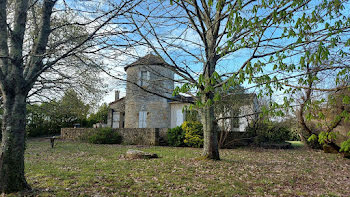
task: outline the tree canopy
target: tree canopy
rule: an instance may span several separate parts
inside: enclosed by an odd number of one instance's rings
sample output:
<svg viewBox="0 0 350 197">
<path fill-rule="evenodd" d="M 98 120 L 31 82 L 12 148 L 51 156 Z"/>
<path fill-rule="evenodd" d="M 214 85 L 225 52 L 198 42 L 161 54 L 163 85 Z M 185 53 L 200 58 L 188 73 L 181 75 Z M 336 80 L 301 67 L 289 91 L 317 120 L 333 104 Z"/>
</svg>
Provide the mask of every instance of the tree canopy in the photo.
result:
<svg viewBox="0 0 350 197">
<path fill-rule="evenodd" d="M 141 46 L 145 46 L 158 55 L 169 61 L 172 70 L 179 76 L 176 81 L 180 84 L 175 90 L 174 94 L 183 93 L 193 95 L 196 101 L 194 106 L 201 109 L 204 128 L 204 156 L 213 159 L 219 159 L 219 153 L 217 147 L 217 132 L 215 128 L 215 120 L 213 104 L 219 101 L 220 95 L 223 91 L 217 91 L 217 89 L 227 90 L 240 84 L 245 86 L 247 91 L 254 91 L 259 95 L 294 92 L 290 85 L 295 85 L 295 89 L 306 88 L 301 84 L 306 84 L 309 80 L 300 70 L 304 69 L 307 64 L 320 65 L 329 58 L 329 53 L 338 53 L 345 57 L 348 53 L 347 46 L 348 41 L 349 19 L 346 9 L 348 5 L 347 1 L 334 0 L 330 1 L 298 1 L 294 0 L 252 1 L 230 1 L 222 0 L 204 1 L 200 0 L 188 1 L 149 1 L 141 3 L 129 17 L 130 25 L 136 28 L 139 35 L 127 38 L 132 42 Z M 331 61 L 322 70 L 336 70 L 341 78 L 342 73 L 347 73 L 348 68 L 339 66 Z M 285 97 L 281 102 L 271 104 L 273 108 L 289 107 L 294 101 Z M 276 110 L 274 114 L 283 115 L 282 110 Z M 296 83 L 291 81 L 297 79 Z M 268 109 L 263 109 L 266 113 Z"/>
</svg>

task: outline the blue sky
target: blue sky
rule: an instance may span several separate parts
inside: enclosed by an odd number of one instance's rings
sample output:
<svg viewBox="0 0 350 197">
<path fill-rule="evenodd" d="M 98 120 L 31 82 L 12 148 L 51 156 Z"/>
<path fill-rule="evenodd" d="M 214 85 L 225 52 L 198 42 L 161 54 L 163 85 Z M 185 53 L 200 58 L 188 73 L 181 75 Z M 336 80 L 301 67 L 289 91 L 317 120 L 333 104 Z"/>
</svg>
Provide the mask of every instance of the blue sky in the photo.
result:
<svg viewBox="0 0 350 197">
<path fill-rule="evenodd" d="M 217 67 L 218 73 L 235 72 L 246 60 L 251 54 L 252 50 L 245 49 L 234 53 L 220 60 Z M 167 39 L 166 36 L 176 35 L 182 32 L 186 32 L 180 37 L 198 43 L 200 37 L 191 31 L 184 31 L 188 23 L 177 26 L 174 21 L 167 21 L 168 27 L 160 27 L 155 25 L 157 29 L 157 33 Z M 184 66 L 185 64 L 189 65 L 194 72 L 199 72 L 202 68 L 202 64 L 196 63 L 194 58 L 184 55 L 184 53 L 169 46 L 168 51 L 178 64 Z M 117 70 L 117 72 L 122 72 L 122 67 L 133 60 L 131 57 L 126 55 L 119 58 L 121 59 L 114 62 L 111 60 L 104 60 L 106 64 L 110 64 L 111 72 Z M 176 44 L 181 44 L 192 53 L 200 55 L 202 52 L 199 48 L 189 42 L 185 43 L 181 43 L 178 39 Z M 146 47 L 138 47 L 128 51 L 133 55 L 143 56 L 152 51 Z M 109 83 L 113 84 L 109 87 L 112 89 L 117 89 L 121 91 L 121 95 L 125 95 L 125 89 L 109 78 L 108 84 Z M 265 38 L 282 33 L 282 29 L 271 29 L 265 33 Z M 299 63 L 300 56 L 295 56 L 294 58 L 285 59 L 286 64 L 295 63 Z M 104 99 L 105 102 L 111 102 L 114 98 L 114 91 L 112 90 Z M 285 38 L 283 41 L 279 40 L 277 44 L 281 43 L 285 44 L 294 40 Z M 273 65 L 269 65 L 264 68 L 265 72 L 272 72 Z M 150 36 L 149 39 L 157 47 L 161 47 L 156 42 L 154 37 Z M 109 40 L 110 43 L 115 42 L 120 42 L 119 38 L 116 37 Z M 155 12 L 159 12 L 165 16 L 166 16 L 166 9 L 160 9 Z M 256 84 L 249 84 L 246 80 L 242 86 L 248 87 Z M 144 7 L 139 7 L 138 10 L 145 15 Z M 302 15 L 299 13 L 294 13 L 295 20 Z M 165 60 L 170 63 L 172 62 L 161 52 Z M 105 9 L 107 5 L 99 4 L 101 9 Z M 154 9 L 155 4 L 152 4 L 148 9 Z M 118 19 L 114 22 L 119 22 L 127 19 Z M 87 1 L 86 4 L 92 4 L 93 1 Z M 143 28 L 151 27 L 149 25 L 145 24 Z M 161 18 L 154 21 L 161 22 Z M 270 50 L 269 48 L 265 48 L 265 52 Z M 141 38 L 137 35 L 132 38 Z M 131 28 L 130 26 L 126 26 L 125 29 Z M 134 19 L 140 19 L 143 17 L 137 17 Z M 316 3 L 321 1 L 312 1 Z M 97 1 L 100 3 L 104 1 Z M 283 76 L 279 74 L 276 76 Z M 348 8 L 344 11 L 347 12 Z M 72 0 L 67 2 L 73 2 Z M 148 3 L 149 1 L 142 3 Z M 141 5 L 145 7 L 145 4 Z M 278 92 L 279 95 L 282 92 Z M 350 6 L 346 5 L 347 8 Z"/>
</svg>

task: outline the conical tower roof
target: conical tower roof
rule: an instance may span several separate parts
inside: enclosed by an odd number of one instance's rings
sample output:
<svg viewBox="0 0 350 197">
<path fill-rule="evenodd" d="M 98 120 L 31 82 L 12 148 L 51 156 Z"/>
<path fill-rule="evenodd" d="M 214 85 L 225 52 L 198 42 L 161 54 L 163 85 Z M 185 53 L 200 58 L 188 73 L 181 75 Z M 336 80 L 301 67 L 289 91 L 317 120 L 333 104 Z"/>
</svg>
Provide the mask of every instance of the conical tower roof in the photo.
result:
<svg viewBox="0 0 350 197">
<path fill-rule="evenodd" d="M 169 64 L 165 62 L 165 60 L 161 57 L 157 55 L 149 54 L 145 56 L 140 58 L 134 62 L 125 67 L 125 71 L 130 67 L 140 65 L 169 65 Z"/>
</svg>

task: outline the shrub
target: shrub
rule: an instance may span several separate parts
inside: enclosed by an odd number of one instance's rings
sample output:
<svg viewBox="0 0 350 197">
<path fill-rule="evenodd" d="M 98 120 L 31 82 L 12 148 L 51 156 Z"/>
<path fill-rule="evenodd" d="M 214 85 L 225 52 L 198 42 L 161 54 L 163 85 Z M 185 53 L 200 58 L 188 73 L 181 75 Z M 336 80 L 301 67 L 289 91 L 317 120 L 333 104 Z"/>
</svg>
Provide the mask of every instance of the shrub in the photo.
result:
<svg viewBox="0 0 350 197">
<path fill-rule="evenodd" d="M 118 133 L 114 131 L 110 128 L 99 128 L 96 133 L 95 133 L 88 137 L 88 141 L 91 143 L 96 144 L 119 144 L 122 142 L 122 138 Z"/>
<path fill-rule="evenodd" d="M 179 126 L 171 129 L 168 129 L 167 136 L 168 140 L 168 144 L 171 146 L 180 147 L 186 146 L 186 144 L 184 142 L 185 137 L 185 133 L 182 128 L 183 127 Z"/>
<path fill-rule="evenodd" d="M 307 146 L 308 147 L 314 149 L 323 149 L 323 147 L 318 141 L 318 134 L 316 135 L 311 135 L 307 132 L 306 132 L 301 129 L 300 128 L 300 132 L 299 130 L 301 137 L 302 135 L 302 139 L 301 139 Z"/>
<path fill-rule="evenodd" d="M 60 134 L 60 127 L 59 123 L 53 122 L 43 121 L 39 124 L 40 123 L 28 123 L 26 126 L 26 131 L 28 136 L 31 137 L 43 136 L 54 135 Z"/>
<path fill-rule="evenodd" d="M 187 146 L 194 147 L 198 148 L 203 146 L 203 127 L 201 123 L 197 121 L 185 121 L 182 125 L 182 129 L 185 133 L 185 137 L 184 142 Z"/>
<path fill-rule="evenodd" d="M 349 139 L 341 143 L 341 148 L 339 152 L 346 152 L 350 153 L 350 138 Z M 347 134 L 350 136 L 350 132 Z"/>
<path fill-rule="evenodd" d="M 299 133 L 300 133 L 298 128 L 290 128 L 290 133 L 289 137 L 290 136 L 288 140 L 293 141 L 300 141 L 301 139 Z"/>
<path fill-rule="evenodd" d="M 265 123 L 261 122 L 254 128 L 248 128 L 248 132 L 251 132 L 256 136 L 254 141 L 256 144 L 267 143 L 280 143 L 290 139 L 291 137 L 291 131 L 287 128 L 282 126 L 277 123 L 271 123 L 273 122 Z"/>
</svg>

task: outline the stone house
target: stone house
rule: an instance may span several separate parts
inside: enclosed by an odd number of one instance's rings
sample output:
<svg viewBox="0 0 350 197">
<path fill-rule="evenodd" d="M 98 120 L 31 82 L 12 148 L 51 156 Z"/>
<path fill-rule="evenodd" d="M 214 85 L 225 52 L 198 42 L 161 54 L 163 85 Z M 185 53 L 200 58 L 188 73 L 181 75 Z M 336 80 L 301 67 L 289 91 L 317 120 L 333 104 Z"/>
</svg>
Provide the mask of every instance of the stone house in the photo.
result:
<svg viewBox="0 0 350 197">
<path fill-rule="evenodd" d="M 108 117 L 107 126 L 114 128 L 170 128 L 171 116 L 171 105 L 168 99 L 172 96 L 172 92 L 174 88 L 174 72 L 168 68 L 171 66 L 165 62 L 161 57 L 150 54 L 138 59 L 138 60 L 133 63 L 125 67 L 125 70 L 127 75 L 126 96 L 122 98 L 119 98 L 119 92 L 116 90 L 115 97 L 115 101 L 109 104 L 111 110 L 110 111 Z"/>
<path fill-rule="evenodd" d="M 115 100 L 109 104 L 110 108 L 108 116 L 107 126 L 114 128 L 173 128 L 180 125 L 184 122 L 186 113 L 183 110 L 184 106 L 188 105 L 191 101 L 189 98 L 177 99 L 182 101 L 177 101 L 166 99 L 168 98 L 172 98 L 172 93 L 174 89 L 174 73 L 171 69 L 171 65 L 167 64 L 161 57 L 150 54 L 140 58 L 133 63 L 125 67 L 125 70 L 127 75 L 126 96 L 122 98 L 119 98 L 119 91 L 115 91 Z M 257 102 L 253 101 L 251 105 L 243 106 L 245 110 L 256 111 Z M 240 126 L 234 131 L 244 131 L 248 123 L 243 119 L 239 121 L 242 126 Z"/>
</svg>

